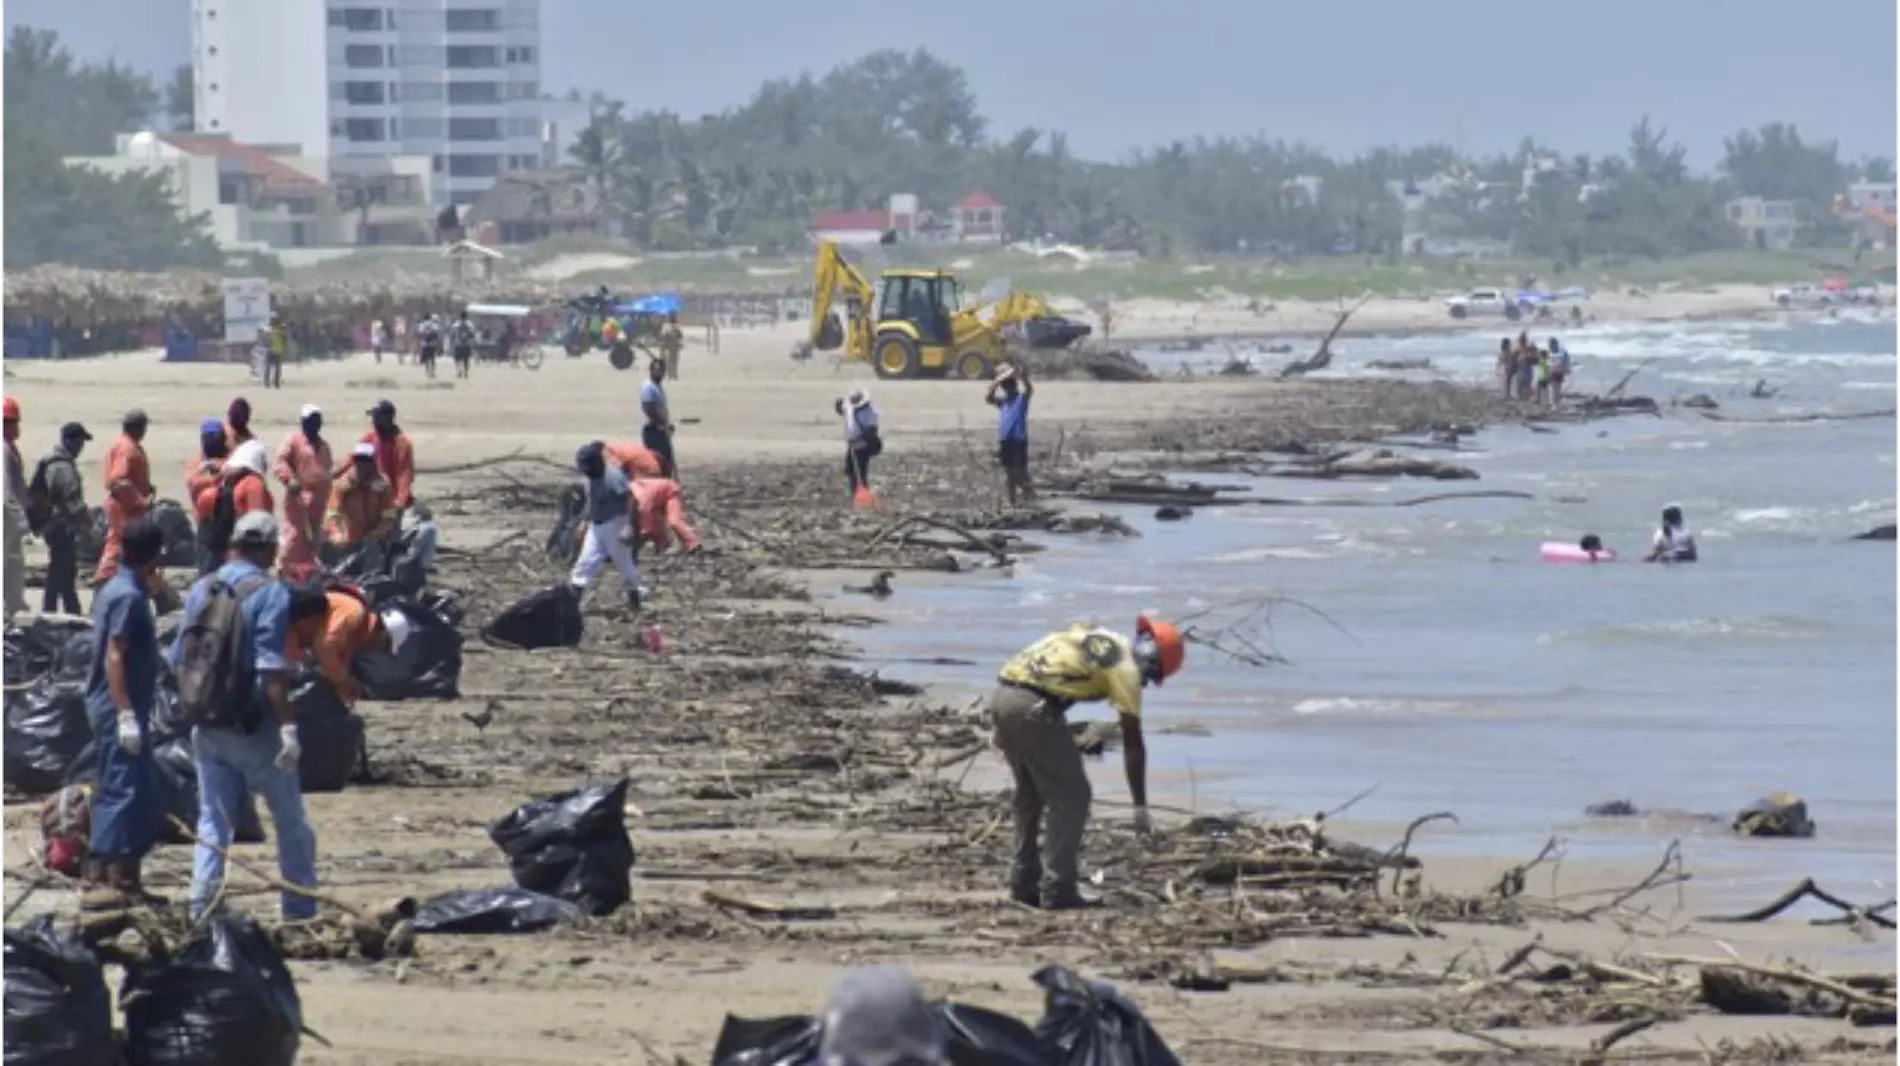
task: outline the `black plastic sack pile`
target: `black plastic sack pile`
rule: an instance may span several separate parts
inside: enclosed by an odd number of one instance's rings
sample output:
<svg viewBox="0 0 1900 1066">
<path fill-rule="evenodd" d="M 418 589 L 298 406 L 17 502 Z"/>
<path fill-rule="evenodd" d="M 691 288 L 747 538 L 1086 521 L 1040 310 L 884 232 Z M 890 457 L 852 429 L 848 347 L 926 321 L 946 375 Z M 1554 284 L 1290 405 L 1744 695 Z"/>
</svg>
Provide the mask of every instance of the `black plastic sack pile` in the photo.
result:
<svg viewBox="0 0 1900 1066">
<path fill-rule="evenodd" d="M 291 700 L 302 751 L 299 766 L 300 786 L 304 793 L 339 792 L 355 777 L 365 758 L 364 721 L 346 706 L 329 681 L 320 672 L 306 668 L 294 679 Z"/>
<path fill-rule="evenodd" d="M 195 568 L 198 560 L 198 545 L 196 529 L 190 514 L 182 504 L 171 500 L 158 500 L 148 516 L 162 531 L 164 545 L 160 561 L 162 566 Z"/>
<path fill-rule="evenodd" d="M 485 890 L 460 890 L 435 896 L 421 904 L 412 922 L 417 932 L 443 934 L 490 934 L 529 933 L 579 921 L 586 915 L 576 904 L 517 887 Z"/>
<path fill-rule="evenodd" d="M 223 911 L 207 921 L 173 958 L 132 971 L 121 988 L 121 1002 L 125 1016 L 125 1053 L 127 1066 L 293 1066 L 298 1052 L 302 1025 L 300 999 L 280 953 L 251 918 Z"/>
<path fill-rule="evenodd" d="M 6 677 L 9 683 L 28 683 L 25 689 L 4 693 L 4 745 L 0 752 L 0 773 L 9 789 L 32 795 L 49 794 L 64 785 L 67 773 L 92 740 L 92 730 L 85 708 L 85 688 L 91 664 L 91 626 L 88 621 L 38 618 L 23 626 L 8 628 L 4 636 Z"/>
<path fill-rule="evenodd" d="M 568 586 L 562 585 L 543 589 L 514 604 L 495 618 L 483 631 L 483 637 L 490 642 L 525 650 L 553 647 L 577 647 L 582 639 L 584 625 L 580 601 Z"/>
<path fill-rule="evenodd" d="M 409 597 L 399 596 L 377 603 L 378 611 L 398 611 L 410 622 L 411 633 L 398 652 L 363 651 L 356 653 L 351 667 L 365 698 L 386 701 L 413 699 L 454 699 L 458 694 L 463 640 L 452 621 Z"/>
<path fill-rule="evenodd" d="M 104 541 L 110 525 L 102 507 L 96 506 L 88 509 L 88 522 L 78 530 L 75 539 L 76 558 L 81 567 L 92 568 L 96 566 L 102 554 Z"/>
<path fill-rule="evenodd" d="M 1106 983 L 1088 981 L 1062 966 L 1048 966 L 1031 977 L 1045 992 L 1045 1010 L 1034 1030 L 1013 1017 L 982 1008 L 952 1003 L 937 1004 L 933 1008 L 950 1036 L 948 1061 L 954 1066 L 1180 1066 L 1179 1061 L 1135 1005 Z M 815 1066 L 823 1034 L 823 1020 L 815 1016 L 792 1016 L 764 1019 L 745 1019 L 727 1015 L 713 1053 L 713 1066 Z"/>
<path fill-rule="evenodd" d="M 4 1037 L 6 1066 L 109 1066 L 119 1060 L 114 1037 L 110 998 L 101 965 L 89 947 L 72 932 L 55 930 L 52 915 L 42 915 L 22 927 L 8 927 L 4 933 Z"/>
<path fill-rule="evenodd" d="M 593 784 L 577 790 L 530 801 L 492 824 L 489 837 L 509 857 L 511 872 L 518 887 L 569 902 L 593 917 L 609 914 L 630 899 L 634 850 L 625 826 L 624 807 L 629 782 L 624 778 L 611 784 Z"/>
</svg>

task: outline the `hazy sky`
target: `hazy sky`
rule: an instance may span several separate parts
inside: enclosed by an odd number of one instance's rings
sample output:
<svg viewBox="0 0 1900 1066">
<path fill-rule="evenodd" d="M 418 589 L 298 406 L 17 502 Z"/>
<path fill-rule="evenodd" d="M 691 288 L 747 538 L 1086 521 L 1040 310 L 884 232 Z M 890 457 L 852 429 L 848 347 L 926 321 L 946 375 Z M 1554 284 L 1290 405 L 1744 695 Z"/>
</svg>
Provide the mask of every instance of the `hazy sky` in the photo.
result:
<svg viewBox="0 0 1900 1066">
<path fill-rule="evenodd" d="M 544 84 L 550 92 L 600 89 L 637 107 L 666 107 L 692 116 L 738 104 L 765 78 L 823 70 L 876 48 L 923 46 L 965 69 L 996 134 L 1030 125 L 1067 130 L 1077 153 L 1105 159 L 1176 137 L 1260 132 L 1347 153 L 1380 143 L 1452 142 L 1469 151 L 1509 150 L 1527 133 L 1567 151 L 1619 152 L 1634 121 L 1646 112 L 1688 146 L 1698 167 L 1716 163 L 1724 135 L 1767 120 L 1793 121 L 1810 137 L 1839 139 L 1846 157 L 1895 153 L 1896 5 L 1893 0 L 1841 0 L 1809 9 L 1780 0 L 1597 0 L 1586 4 L 1533 0 L 1163 0 L 960 0 L 939 4 L 838 0 L 814 6 L 750 0 L 657 5 L 618 0 L 543 0 Z M 188 0 L 5 0 L 5 21 L 55 28 L 80 53 L 164 71 L 189 57 Z"/>
</svg>

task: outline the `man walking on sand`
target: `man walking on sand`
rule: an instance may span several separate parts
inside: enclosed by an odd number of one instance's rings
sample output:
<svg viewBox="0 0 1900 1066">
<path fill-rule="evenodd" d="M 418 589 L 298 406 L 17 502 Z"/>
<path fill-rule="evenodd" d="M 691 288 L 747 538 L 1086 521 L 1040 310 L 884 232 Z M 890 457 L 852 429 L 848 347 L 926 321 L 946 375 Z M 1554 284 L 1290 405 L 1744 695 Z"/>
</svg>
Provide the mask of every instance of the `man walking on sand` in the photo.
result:
<svg viewBox="0 0 1900 1066">
<path fill-rule="evenodd" d="M 48 563 L 41 608 L 44 613 L 59 611 L 73 615 L 81 613 L 77 586 L 77 539 L 80 532 L 90 528 L 90 517 L 76 460 L 92 437 L 82 424 L 73 421 L 61 427 L 59 444 L 38 463 L 29 495 L 44 493 L 45 515 L 39 533 L 48 551 Z"/>
</svg>

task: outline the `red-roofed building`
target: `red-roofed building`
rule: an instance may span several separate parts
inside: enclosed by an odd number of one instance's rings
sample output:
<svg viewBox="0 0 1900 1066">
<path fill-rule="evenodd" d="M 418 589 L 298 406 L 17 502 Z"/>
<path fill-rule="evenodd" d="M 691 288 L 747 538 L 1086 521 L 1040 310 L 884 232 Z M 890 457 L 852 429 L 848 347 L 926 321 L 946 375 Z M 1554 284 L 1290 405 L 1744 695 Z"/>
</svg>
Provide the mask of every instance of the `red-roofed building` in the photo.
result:
<svg viewBox="0 0 1900 1066">
<path fill-rule="evenodd" d="M 291 150 L 243 143 L 215 134 L 144 132 L 119 136 L 114 156 L 67 158 L 66 165 L 89 167 L 109 174 L 164 173 L 182 215 L 208 215 L 215 243 L 232 250 L 327 247 L 356 243 L 428 243 L 429 234 L 429 162 L 426 157 L 336 161 L 334 171 L 327 161 L 306 159 Z"/>
<path fill-rule="evenodd" d="M 979 189 L 971 192 L 951 206 L 955 231 L 959 240 L 977 242 L 1002 242 L 1005 230 L 1004 225 L 1005 206 L 984 190 Z"/>
<path fill-rule="evenodd" d="M 916 236 L 921 222 L 916 196 L 911 194 L 896 194 L 891 197 L 886 210 L 813 213 L 808 230 L 813 241 L 830 240 L 842 245 L 879 243 L 886 233 L 894 233 L 896 241 L 907 241 Z"/>
</svg>

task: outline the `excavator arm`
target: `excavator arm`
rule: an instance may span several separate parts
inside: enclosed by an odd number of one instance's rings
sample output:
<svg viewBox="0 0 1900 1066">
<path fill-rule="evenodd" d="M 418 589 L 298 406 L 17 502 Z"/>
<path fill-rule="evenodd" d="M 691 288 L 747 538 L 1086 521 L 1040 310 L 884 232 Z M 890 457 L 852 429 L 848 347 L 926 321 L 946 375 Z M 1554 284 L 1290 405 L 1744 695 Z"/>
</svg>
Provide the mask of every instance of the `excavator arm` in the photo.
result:
<svg viewBox="0 0 1900 1066">
<path fill-rule="evenodd" d="M 868 343 L 875 290 L 872 282 L 855 266 L 845 259 L 834 241 L 825 241 L 819 247 L 814 266 L 812 310 L 808 341 L 813 349 L 828 351 L 837 349 L 849 339 L 854 344 Z M 834 303 L 841 293 L 845 297 L 850 317 L 848 334 L 834 313 Z"/>
</svg>

